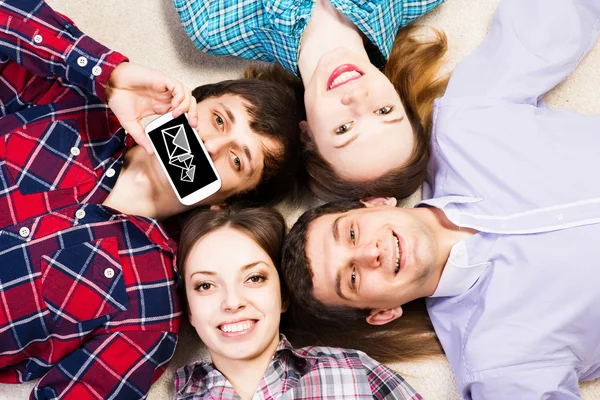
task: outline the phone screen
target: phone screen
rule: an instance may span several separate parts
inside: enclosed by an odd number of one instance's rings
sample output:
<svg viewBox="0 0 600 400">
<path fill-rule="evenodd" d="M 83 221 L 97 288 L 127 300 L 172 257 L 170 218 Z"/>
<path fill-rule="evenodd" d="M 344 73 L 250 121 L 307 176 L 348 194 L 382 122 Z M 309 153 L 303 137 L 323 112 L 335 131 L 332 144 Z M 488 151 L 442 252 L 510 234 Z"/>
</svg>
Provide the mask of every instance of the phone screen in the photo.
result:
<svg viewBox="0 0 600 400">
<path fill-rule="evenodd" d="M 218 179 L 209 162 L 200 144 L 198 135 L 193 130 L 184 114 L 171 120 L 151 131 L 148 134 L 154 145 L 158 156 L 161 160 L 171 179 L 180 198 L 184 198 Z"/>
</svg>

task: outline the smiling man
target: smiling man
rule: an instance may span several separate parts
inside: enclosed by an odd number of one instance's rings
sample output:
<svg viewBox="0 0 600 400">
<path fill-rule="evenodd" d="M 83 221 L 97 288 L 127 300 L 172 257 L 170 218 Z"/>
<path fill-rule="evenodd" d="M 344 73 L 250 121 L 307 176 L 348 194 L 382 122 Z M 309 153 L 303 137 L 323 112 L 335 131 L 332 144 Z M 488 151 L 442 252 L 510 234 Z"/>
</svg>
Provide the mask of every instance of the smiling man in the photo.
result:
<svg viewBox="0 0 600 400">
<path fill-rule="evenodd" d="M 0 2 L 0 383 L 19 383 L 39 378 L 31 398 L 143 399 L 152 383 L 160 376 L 173 354 L 179 330 L 181 313 L 176 291 L 178 273 L 175 265 L 176 245 L 158 221 L 200 205 L 219 204 L 236 196 L 266 199 L 289 183 L 300 124 L 294 95 L 282 86 L 254 79 L 221 82 L 196 88 L 193 94 L 179 82 L 160 73 L 126 61 L 126 57 L 103 46 L 77 29 L 72 21 L 54 11 L 41 0 L 11 0 Z M 185 207 L 179 202 L 151 149 L 140 121 L 145 116 L 170 112 L 177 116 L 187 111 L 192 125 L 196 127 L 222 179 L 222 190 L 200 203 Z"/>
<path fill-rule="evenodd" d="M 431 154 L 422 201 L 413 209 L 396 208 L 395 198 L 371 198 L 360 202 L 334 203 L 306 212 L 292 229 L 284 247 L 283 273 L 297 304 L 318 317 L 338 321 L 350 333 L 358 318 L 363 325 L 410 324 L 407 304 L 424 297 L 432 324 L 455 373 L 463 399 L 580 399 L 578 381 L 600 378 L 600 325 L 592 322 L 600 320 L 600 294 L 596 288 L 600 278 L 600 166 L 597 155 L 600 144 L 600 118 L 548 107 L 540 97 L 568 76 L 593 45 L 600 31 L 600 3 L 595 0 L 503 0 L 498 7 L 488 36 L 479 49 L 456 66 L 444 97 L 436 101 Z M 372 338 L 357 337 L 357 345 Z"/>
</svg>

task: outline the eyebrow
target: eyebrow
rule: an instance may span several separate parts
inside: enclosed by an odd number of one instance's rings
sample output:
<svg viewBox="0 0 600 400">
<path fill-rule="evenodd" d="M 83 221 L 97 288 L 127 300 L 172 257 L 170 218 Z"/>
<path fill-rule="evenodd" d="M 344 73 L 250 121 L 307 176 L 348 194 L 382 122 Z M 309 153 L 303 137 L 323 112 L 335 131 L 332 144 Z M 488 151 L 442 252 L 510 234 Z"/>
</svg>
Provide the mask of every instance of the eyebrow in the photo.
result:
<svg viewBox="0 0 600 400">
<path fill-rule="evenodd" d="M 336 276 L 336 282 L 335 289 L 336 293 L 341 299 L 346 300 L 350 300 L 342 293 L 341 286 L 341 270 L 338 270 Z"/>
<path fill-rule="evenodd" d="M 218 103 L 222 106 L 226 113 L 229 119 L 231 120 L 232 124 L 235 124 L 235 117 L 231 110 L 223 103 Z"/>
<path fill-rule="evenodd" d="M 341 216 L 337 217 L 332 224 L 332 234 L 334 239 L 336 243 L 338 243 L 340 239 L 339 228 L 339 222 L 343 216 L 342 214 Z"/>
<path fill-rule="evenodd" d="M 259 264 L 264 263 L 263 261 L 257 261 L 244 265 L 241 269 L 241 271 L 244 272 L 254 267 Z M 202 270 L 194 272 L 190 276 L 190 278 L 197 274 L 202 274 L 212 276 L 214 276 L 218 274 L 214 271 L 209 271 Z"/>
<path fill-rule="evenodd" d="M 405 117 L 401 117 L 396 119 L 391 120 L 383 121 L 384 124 L 393 124 L 401 122 L 404 118 Z"/>
</svg>

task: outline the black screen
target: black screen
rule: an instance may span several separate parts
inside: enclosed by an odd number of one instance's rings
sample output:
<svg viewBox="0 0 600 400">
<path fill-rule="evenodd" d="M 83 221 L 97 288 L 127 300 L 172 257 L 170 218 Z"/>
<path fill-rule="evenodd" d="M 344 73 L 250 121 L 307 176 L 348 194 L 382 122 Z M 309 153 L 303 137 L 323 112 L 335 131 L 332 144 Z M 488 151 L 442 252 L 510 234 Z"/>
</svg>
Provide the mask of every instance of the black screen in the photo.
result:
<svg viewBox="0 0 600 400">
<path fill-rule="evenodd" d="M 211 167 L 199 142 L 199 138 L 189 124 L 186 116 L 182 115 L 149 132 L 149 136 L 179 195 L 181 199 L 218 179 Z"/>
</svg>

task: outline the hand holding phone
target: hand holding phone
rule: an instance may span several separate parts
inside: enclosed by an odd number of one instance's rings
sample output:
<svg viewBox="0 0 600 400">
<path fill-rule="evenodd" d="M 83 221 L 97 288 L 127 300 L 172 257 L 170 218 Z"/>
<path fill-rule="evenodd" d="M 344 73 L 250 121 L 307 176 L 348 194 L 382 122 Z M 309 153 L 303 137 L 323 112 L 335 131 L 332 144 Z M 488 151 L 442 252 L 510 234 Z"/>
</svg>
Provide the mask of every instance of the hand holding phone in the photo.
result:
<svg viewBox="0 0 600 400">
<path fill-rule="evenodd" d="M 145 129 L 163 170 L 166 174 L 172 187 L 181 203 L 185 205 L 192 205 L 216 193 L 221 188 L 221 180 L 208 153 L 198 135 L 190 125 L 186 113 L 174 119 L 171 112 L 156 119 L 148 124 Z"/>
</svg>

